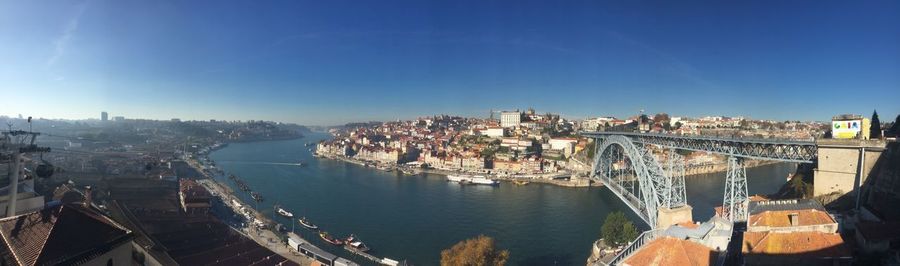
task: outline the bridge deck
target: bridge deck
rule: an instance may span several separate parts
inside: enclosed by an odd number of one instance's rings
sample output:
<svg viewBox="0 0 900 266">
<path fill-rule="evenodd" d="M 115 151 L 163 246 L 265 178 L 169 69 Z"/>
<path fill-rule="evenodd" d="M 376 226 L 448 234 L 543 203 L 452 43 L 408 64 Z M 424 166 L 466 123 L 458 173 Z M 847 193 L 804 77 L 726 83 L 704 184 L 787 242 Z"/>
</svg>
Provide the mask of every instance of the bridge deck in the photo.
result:
<svg viewBox="0 0 900 266">
<path fill-rule="evenodd" d="M 622 132 L 581 132 L 583 136 L 594 138 L 603 138 L 616 135 L 625 136 L 637 143 L 657 145 L 670 148 L 710 152 L 731 156 L 756 159 L 804 163 L 811 163 L 816 160 L 817 152 L 817 143 L 813 141 L 754 139 L 702 136 L 690 136 L 650 133 Z"/>
</svg>

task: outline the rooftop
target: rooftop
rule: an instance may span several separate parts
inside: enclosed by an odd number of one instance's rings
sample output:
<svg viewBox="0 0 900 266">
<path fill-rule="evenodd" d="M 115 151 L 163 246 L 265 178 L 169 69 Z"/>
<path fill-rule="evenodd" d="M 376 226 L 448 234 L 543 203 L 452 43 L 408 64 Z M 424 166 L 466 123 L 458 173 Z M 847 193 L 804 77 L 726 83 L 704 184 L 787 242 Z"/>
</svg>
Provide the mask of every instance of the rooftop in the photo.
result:
<svg viewBox="0 0 900 266">
<path fill-rule="evenodd" d="M 90 209 L 85 208 L 77 204 L 68 204 L 55 206 L 9 218 L 0 219 L 0 236 L 2 236 L 3 261 L 21 265 L 75 264 L 86 261 L 103 254 L 111 248 L 132 239 L 131 231 L 121 226 L 104 216 Z"/>
<path fill-rule="evenodd" d="M 623 265 L 713 265 L 717 257 L 716 252 L 703 245 L 691 241 L 665 236 L 652 241 L 630 256 L 624 261 Z"/>
<path fill-rule="evenodd" d="M 833 219 L 825 212 L 814 209 L 810 209 L 808 210 L 793 210 L 771 211 L 766 211 L 759 213 L 750 215 L 748 222 L 748 226 L 761 226 L 778 227 L 801 226 L 832 224 L 836 223 L 834 219 Z M 792 225 L 789 216 L 793 214 L 797 215 L 798 220 L 796 225 Z"/>
<path fill-rule="evenodd" d="M 818 201 L 811 199 L 792 199 L 788 200 L 781 200 L 759 201 L 750 201 L 748 206 L 749 214 L 752 215 L 768 211 L 800 210 L 816 210 L 825 212 L 825 208 Z"/>
<path fill-rule="evenodd" d="M 845 246 L 842 238 L 839 234 L 833 233 L 809 232 L 793 232 L 789 233 L 777 232 L 745 232 L 743 237 L 742 250 L 744 254 L 781 255 L 792 255 L 806 257 L 851 257 L 850 249 Z"/>
</svg>

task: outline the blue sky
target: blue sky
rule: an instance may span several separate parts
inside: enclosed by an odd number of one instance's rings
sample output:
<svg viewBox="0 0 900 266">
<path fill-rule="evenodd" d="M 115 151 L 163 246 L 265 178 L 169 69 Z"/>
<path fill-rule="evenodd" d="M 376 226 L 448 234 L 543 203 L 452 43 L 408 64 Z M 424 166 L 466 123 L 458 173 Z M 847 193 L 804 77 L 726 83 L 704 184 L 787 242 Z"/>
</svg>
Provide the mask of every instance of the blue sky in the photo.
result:
<svg viewBox="0 0 900 266">
<path fill-rule="evenodd" d="M 260 119 L 323 125 L 370 120 L 389 120 L 444 113 L 486 117 L 489 110 L 537 108 L 575 118 L 603 115 L 630 116 L 641 110 L 690 116 L 725 115 L 772 119 L 827 120 L 836 113 L 869 114 L 876 108 L 886 121 L 900 113 L 900 2 L 894 1 L 669 1 L 130 1 L 2 1 L 0 9 L 0 114 L 55 118 L 96 118 L 102 110 L 118 116 L 163 119 Z"/>
</svg>

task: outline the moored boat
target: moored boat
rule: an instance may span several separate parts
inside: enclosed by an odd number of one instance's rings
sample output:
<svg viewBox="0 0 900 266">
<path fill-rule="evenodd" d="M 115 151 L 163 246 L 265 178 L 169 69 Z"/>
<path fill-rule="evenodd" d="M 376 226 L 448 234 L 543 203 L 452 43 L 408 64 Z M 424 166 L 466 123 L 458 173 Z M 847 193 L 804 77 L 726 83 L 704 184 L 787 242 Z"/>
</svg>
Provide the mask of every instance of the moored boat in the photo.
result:
<svg viewBox="0 0 900 266">
<path fill-rule="evenodd" d="M 318 226 L 312 223 L 305 217 L 301 217 L 298 221 L 301 225 L 309 229 L 315 230 L 318 229 Z"/>
<path fill-rule="evenodd" d="M 514 180 L 514 184 L 521 186 L 522 186 L 526 185 L 530 183 L 529 181 L 520 180 L 516 180 L 515 182 Z"/>
<path fill-rule="evenodd" d="M 469 180 L 472 184 L 491 185 L 498 185 L 499 181 L 484 177 L 485 176 L 475 176 Z"/>
<path fill-rule="evenodd" d="M 455 182 L 462 183 L 470 181 L 471 177 L 470 176 L 462 175 L 447 175 L 447 180 L 450 182 Z"/>
<path fill-rule="evenodd" d="M 294 215 L 290 212 L 280 207 L 277 207 L 277 213 L 285 217 L 292 218 L 293 216 Z"/>
<path fill-rule="evenodd" d="M 363 242 L 351 234 L 349 237 L 344 240 L 345 246 L 347 249 L 354 250 L 360 252 L 366 252 L 370 250 L 370 248 Z"/>
<path fill-rule="evenodd" d="M 263 201 L 263 197 L 257 192 L 251 192 L 251 198 L 254 200 L 258 202 L 262 202 Z"/>
<path fill-rule="evenodd" d="M 321 239 L 331 244 L 336 245 L 342 245 L 343 243 L 343 241 L 339 239 L 336 239 L 331 236 L 326 232 L 320 232 L 319 235 Z"/>
</svg>

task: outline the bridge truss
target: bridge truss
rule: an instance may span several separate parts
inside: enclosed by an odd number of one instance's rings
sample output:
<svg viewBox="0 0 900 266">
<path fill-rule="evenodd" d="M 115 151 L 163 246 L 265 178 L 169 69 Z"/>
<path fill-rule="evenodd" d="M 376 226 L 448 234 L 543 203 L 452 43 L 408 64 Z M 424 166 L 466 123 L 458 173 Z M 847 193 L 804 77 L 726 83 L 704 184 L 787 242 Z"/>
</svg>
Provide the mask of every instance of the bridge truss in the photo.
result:
<svg viewBox="0 0 900 266">
<path fill-rule="evenodd" d="M 636 143 L 656 145 L 669 148 L 698 151 L 711 152 L 735 157 L 803 163 L 812 163 L 817 157 L 817 147 L 814 141 L 772 140 L 748 139 L 721 137 L 691 136 L 685 136 L 665 134 L 622 132 L 582 132 L 583 136 L 598 138 L 614 135 L 627 136 Z"/>
<path fill-rule="evenodd" d="M 656 228 L 658 211 L 660 207 L 673 208 L 687 205 L 684 183 L 684 159 L 674 151 L 678 149 L 709 152 L 729 156 L 721 216 L 727 220 L 734 222 L 747 221 L 748 192 L 746 172 L 743 166 L 743 160 L 748 158 L 803 163 L 812 163 L 816 161 L 817 148 L 814 141 L 765 140 L 692 136 L 623 132 L 581 132 L 582 135 L 596 139 L 596 146 L 592 176 L 602 182 L 652 228 Z M 669 149 L 669 153 L 660 153 L 667 157 L 663 166 L 652 152 L 651 145 L 656 150 Z"/>
<path fill-rule="evenodd" d="M 592 176 L 602 182 L 644 221 L 652 228 L 657 227 L 657 214 L 660 207 L 673 208 L 683 206 L 687 204 L 684 188 L 684 161 L 680 155 L 670 152 L 666 161 L 666 167 L 659 163 L 657 158 L 650 149 L 641 143 L 637 143 L 631 138 L 619 135 L 607 135 L 597 141 L 593 167 Z"/>
</svg>

